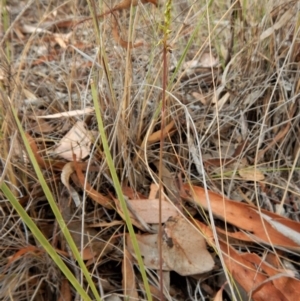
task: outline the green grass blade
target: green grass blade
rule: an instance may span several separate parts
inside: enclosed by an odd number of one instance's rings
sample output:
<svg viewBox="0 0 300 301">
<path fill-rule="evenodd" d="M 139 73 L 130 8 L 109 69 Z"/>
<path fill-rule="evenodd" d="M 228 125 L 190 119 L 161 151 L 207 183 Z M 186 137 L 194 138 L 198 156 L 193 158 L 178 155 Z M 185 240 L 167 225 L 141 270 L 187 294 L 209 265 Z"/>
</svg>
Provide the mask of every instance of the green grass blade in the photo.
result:
<svg viewBox="0 0 300 301">
<path fill-rule="evenodd" d="M 55 250 L 47 240 L 43 234 L 20 204 L 11 191 L 7 185 L 3 181 L 0 187 L 4 194 L 10 202 L 19 215 L 28 227 L 33 235 L 38 240 L 45 250 L 57 265 L 83 299 L 88 301 L 92 300 L 81 286 L 73 274 L 66 265 L 60 257 Z"/>
<path fill-rule="evenodd" d="M 133 246 L 137 259 L 140 270 L 145 288 L 147 299 L 150 301 L 152 300 L 152 297 L 144 265 L 139 248 L 136 236 L 130 218 L 128 209 L 124 198 L 119 180 L 117 174 L 110 151 L 108 142 L 105 131 L 100 108 L 98 100 L 97 91 L 93 81 L 91 87 L 92 94 L 96 115 L 98 125 L 98 129 L 100 134 L 108 166 L 114 183 L 114 187 L 121 205 L 122 210 L 124 214 L 126 223 L 132 242 Z"/>
<path fill-rule="evenodd" d="M 32 151 L 24 131 L 15 111 L 15 110 L 11 105 L 12 112 L 14 116 L 17 126 L 22 138 L 30 160 L 33 166 L 39 181 L 41 185 L 46 197 L 59 225 L 61 230 L 67 241 L 74 256 L 83 272 L 84 276 L 90 287 L 97 301 L 101 301 L 100 296 L 83 261 L 73 239 L 61 214 L 59 209 L 49 188 L 44 178 L 40 168 Z M 79 291 L 80 284 L 78 283 L 75 288 Z M 90 300 L 89 298 L 84 300 Z M 45 247 L 46 245 L 41 244 Z M 71 279 L 67 278 L 71 281 L 72 284 Z"/>
</svg>

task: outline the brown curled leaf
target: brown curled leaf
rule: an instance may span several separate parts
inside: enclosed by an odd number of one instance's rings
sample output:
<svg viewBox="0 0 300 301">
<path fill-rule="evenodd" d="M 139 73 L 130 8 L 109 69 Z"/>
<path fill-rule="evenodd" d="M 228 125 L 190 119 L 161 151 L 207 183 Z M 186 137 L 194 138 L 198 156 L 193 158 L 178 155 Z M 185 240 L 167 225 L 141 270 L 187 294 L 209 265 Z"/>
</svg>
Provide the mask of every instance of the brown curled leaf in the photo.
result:
<svg viewBox="0 0 300 301">
<path fill-rule="evenodd" d="M 161 131 L 162 131 L 161 129 L 151 134 L 148 138 L 148 141 L 147 139 L 148 144 L 152 144 L 157 142 L 160 141 L 161 135 Z M 171 122 L 164 127 L 163 136 L 164 137 L 168 136 L 166 135 L 171 135 L 173 132 L 172 131 L 175 124 L 174 120 L 171 121 Z"/>
<path fill-rule="evenodd" d="M 29 135 L 31 134 L 25 133 L 26 137 L 27 138 L 32 151 L 34 155 L 36 160 L 40 167 L 46 169 L 50 167 L 53 169 L 58 170 L 62 170 L 65 164 L 65 162 L 59 161 L 50 160 L 46 160 L 40 156 L 38 147 L 36 143 L 35 142 L 34 138 Z"/>
<path fill-rule="evenodd" d="M 80 166 L 76 160 L 76 158 L 74 158 L 74 166 L 76 173 L 77 176 L 81 186 L 86 191 L 87 195 L 93 199 L 94 201 L 98 203 L 104 207 L 108 209 L 113 209 L 113 203 L 111 199 L 103 195 L 94 189 L 92 187 L 89 183 L 85 181 L 85 177 L 81 170 Z"/>
</svg>

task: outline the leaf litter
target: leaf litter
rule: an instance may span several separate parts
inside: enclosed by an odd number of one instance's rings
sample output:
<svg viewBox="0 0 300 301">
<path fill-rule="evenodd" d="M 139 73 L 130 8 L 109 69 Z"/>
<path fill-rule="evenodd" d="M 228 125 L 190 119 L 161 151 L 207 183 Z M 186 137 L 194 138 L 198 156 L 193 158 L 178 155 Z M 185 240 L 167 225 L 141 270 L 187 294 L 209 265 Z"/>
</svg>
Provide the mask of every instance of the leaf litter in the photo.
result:
<svg viewBox="0 0 300 301">
<path fill-rule="evenodd" d="M 257 7 L 249 2 L 212 3 L 210 21 L 201 3 L 174 1 L 168 75 L 174 79 L 169 89 L 165 129 L 161 129 L 160 117 L 156 114 L 159 107 L 162 65 L 159 24 L 163 22 L 163 3 L 154 1 L 123 1 L 95 8 L 101 36 L 100 52 L 89 12 L 84 4 L 50 2 L 48 11 L 32 2 L 32 8 L 23 10 L 17 2 L 7 4 L 12 26 L 2 37 L 2 46 L 9 42 L 14 55 L 11 61 L 1 52 L 0 79 L 2 87 L 0 124 L 2 129 L 1 166 L 5 166 L 5 180 L 36 223 L 58 252 L 72 268 L 79 280 L 78 266 L 62 237 L 21 143 L 9 156 L 9 144 L 15 128 L 5 97 L 16 107 L 35 157 L 56 198 L 72 236 L 104 300 L 145 300 L 144 288 L 130 237 L 125 226 L 124 213 L 116 196 L 99 135 L 91 96 L 90 79 L 96 79 L 100 106 L 112 154 L 148 275 L 153 299 L 160 300 L 158 273 L 161 259 L 165 285 L 164 295 L 167 300 L 298 300 L 299 282 L 299 178 L 299 125 L 300 121 L 299 92 L 299 19 L 296 1 L 278 1 Z M 41 248 L 3 196 L 1 204 L 1 232 L 0 287 L 10 290 L 0 290 L 0 300 L 21 300 L 31 295 L 33 300 L 74 300 L 78 297 L 60 271 Z M 157 196 L 159 143 L 161 135 L 164 139 L 162 216 L 163 224 L 159 225 L 159 200 Z M 158 229 L 162 226 L 162 257 L 160 259 Z M 189 40 L 198 23 L 202 26 L 189 45 Z"/>
</svg>

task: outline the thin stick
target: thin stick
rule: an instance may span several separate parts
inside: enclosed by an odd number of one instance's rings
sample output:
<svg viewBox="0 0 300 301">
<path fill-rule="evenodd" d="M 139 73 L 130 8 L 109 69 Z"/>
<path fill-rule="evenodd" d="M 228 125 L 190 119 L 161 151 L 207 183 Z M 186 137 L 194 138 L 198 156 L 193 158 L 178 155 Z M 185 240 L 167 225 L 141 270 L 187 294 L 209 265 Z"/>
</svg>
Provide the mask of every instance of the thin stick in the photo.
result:
<svg viewBox="0 0 300 301">
<path fill-rule="evenodd" d="M 160 259 L 159 270 L 160 295 L 160 300 L 162 301 L 164 300 L 163 277 L 163 272 L 162 265 L 163 267 L 162 250 L 162 202 L 163 192 L 162 173 L 164 138 L 165 121 L 166 99 L 166 93 L 168 73 L 168 69 L 167 54 L 169 50 L 169 47 L 167 42 L 169 33 L 169 29 L 171 18 L 171 12 L 172 0 L 168 0 L 166 4 L 166 8 L 164 14 L 165 18 L 165 22 L 163 30 L 164 30 L 164 35 L 162 43 L 163 45 L 163 67 L 162 90 L 162 98 L 161 121 L 160 149 L 159 162 L 159 220 L 158 241 L 159 255 Z"/>
</svg>

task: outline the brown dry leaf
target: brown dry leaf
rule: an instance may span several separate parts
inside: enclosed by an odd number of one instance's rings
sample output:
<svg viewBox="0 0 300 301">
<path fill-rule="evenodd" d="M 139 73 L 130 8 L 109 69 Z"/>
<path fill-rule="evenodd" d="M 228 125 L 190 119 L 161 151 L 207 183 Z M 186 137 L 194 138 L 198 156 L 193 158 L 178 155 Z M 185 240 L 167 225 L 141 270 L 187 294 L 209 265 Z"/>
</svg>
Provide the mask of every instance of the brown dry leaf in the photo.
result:
<svg viewBox="0 0 300 301">
<path fill-rule="evenodd" d="M 29 116 L 29 118 L 35 120 L 30 122 L 31 123 L 30 130 L 36 133 L 43 134 L 53 133 L 55 131 L 53 126 L 47 121 L 44 119 L 37 119 L 33 117 L 35 116 Z"/>
<path fill-rule="evenodd" d="M 122 283 L 124 298 L 126 300 L 132 301 L 135 300 L 139 300 L 139 299 L 136 286 L 135 275 L 133 267 L 133 259 L 131 255 L 127 249 L 125 247 L 122 265 Z"/>
<path fill-rule="evenodd" d="M 161 301 L 161 292 L 159 288 L 155 287 L 155 286 L 150 284 L 149 287 L 150 285 L 150 290 L 152 297 L 154 301 Z M 141 287 L 145 290 L 144 286 L 142 282 L 139 283 L 140 287 Z M 166 281 L 162 282 L 165 283 L 165 282 Z M 165 271 L 164 273 L 166 273 Z"/>
<path fill-rule="evenodd" d="M 256 254 L 251 253 L 247 253 L 242 256 L 248 260 L 252 263 L 255 264 L 260 267 L 263 271 L 267 273 L 269 277 L 272 277 L 272 282 L 275 287 L 282 292 L 285 297 L 290 301 L 299 300 L 300 282 L 298 279 L 292 277 L 284 270 L 279 270 L 274 267 L 271 265 L 261 260 L 261 258 Z M 282 274 L 284 275 L 279 275 Z"/>
<path fill-rule="evenodd" d="M 35 246 L 30 245 L 28 246 L 27 246 L 18 250 L 15 254 L 9 257 L 7 262 L 6 267 L 7 268 L 14 262 L 17 260 L 21 259 L 19 258 L 29 253 L 36 254 L 36 255 L 44 252 L 44 250 L 39 248 Z"/>
<path fill-rule="evenodd" d="M 85 191 L 89 197 L 104 207 L 108 209 L 113 209 L 114 207 L 111 198 L 105 196 L 99 192 L 92 188 L 92 186 L 85 180 L 85 176 L 82 172 L 82 167 L 85 165 L 86 168 L 86 163 L 79 164 L 81 162 L 77 162 L 75 156 L 74 159 L 74 163 L 74 169 L 76 172 L 77 177 L 80 183 L 82 189 L 85 189 Z"/>
<path fill-rule="evenodd" d="M 141 254 L 143 259 L 143 261 L 146 267 L 150 269 L 154 269 L 159 270 L 160 267 L 159 254 L 157 242 L 158 235 L 156 234 L 143 234 L 145 235 L 136 234 L 136 236 Z M 129 252 L 134 256 L 135 253 L 134 250 L 130 236 L 127 233 L 126 239 L 127 247 Z M 163 270 L 166 271 L 170 271 L 170 269 L 163 261 Z"/>
<path fill-rule="evenodd" d="M 41 168 L 45 168 L 46 169 L 50 167 L 50 165 L 53 170 L 62 170 L 65 164 L 65 162 L 47 160 L 45 160 L 39 155 L 39 151 L 34 139 L 27 133 L 25 133 L 26 137 L 34 155 L 37 162 Z"/>
<path fill-rule="evenodd" d="M 90 147 L 92 142 L 90 133 L 85 127 L 84 121 L 77 121 L 73 127 L 69 131 L 61 140 L 59 146 L 54 149 L 54 154 L 63 158 L 69 161 L 73 161 L 73 154 L 76 154 L 76 158 L 80 158 L 78 159 L 81 160 L 86 157 L 90 154 Z"/>
<path fill-rule="evenodd" d="M 38 65 L 52 61 L 56 61 L 57 59 L 55 55 L 51 54 L 47 55 L 40 56 L 32 62 L 33 67 L 34 66 Z"/>
<path fill-rule="evenodd" d="M 261 181 L 265 178 L 263 173 L 259 170 L 254 167 L 246 167 L 248 168 L 240 169 L 238 171 L 239 175 L 245 180 L 248 181 Z"/>
<path fill-rule="evenodd" d="M 243 258 L 243 256 L 237 252 L 232 248 L 223 242 L 219 242 L 223 252 L 225 252 L 229 255 L 224 257 L 225 262 L 228 269 L 235 279 L 248 293 L 248 295 L 252 295 L 253 301 L 286 301 L 289 300 L 285 298 L 281 291 L 277 289 L 272 283 L 268 281 L 268 277 L 264 274 L 258 271 L 257 266 Z"/>
<path fill-rule="evenodd" d="M 137 198 L 141 200 L 144 200 L 148 198 L 142 194 L 138 192 L 133 190 L 131 187 L 127 186 L 123 186 L 122 189 L 123 194 L 130 199 L 137 199 Z"/>
<path fill-rule="evenodd" d="M 269 281 L 267 276 L 263 273 L 259 271 L 256 264 L 254 264 L 246 259 L 243 254 L 239 253 L 224 241 L 219 240 L 219 243 L 221 250 L 224 254 L 223 258 L 227 268 L 229 272 L 234 278 L 245 290 L 252 299 L 254 301 L 288 301 L 280 290 L 279 290 Z M 196 220 L 195 222 L 201 231 L 206 234 L 207 240 L 212 247 L 216 248 L 216 246 L 213 238 L 213 234 L 210 228 L 204 224 Z M 261 259 L 259 261 L 261 264 Z M 256 254 L 252 254 L 256 256 Z"/>
<path fill-rule="evenodd" d="M 62 182 L 68 190 L 77 208 L 81 204 L 80 198 L 77 192 L 69 183 L 69 178 L 76 170 L 76 174 L 79 181 L 82 189 L 86 188 L 86 194 L 90 197 L 95 201 L 104 207 L 109 209 L 113 209 L 113 203 L 111 199 L 103 195 L 97 191 L 93 189 L 89 183 L 85 181 L 85 178 L 81 170 L 87 168 L 87 162 L 76 162 L 76 157 L 74 154 L 74 162 L 70 162 L 65 165 L 62 170 L 61 177 Z M 89 170 L 94 170 L 98 167 L 91 166 Z"/>
<path fill-rule="evenodd" d="M 151 134 L 148 138 L 148 144 L 152 144 L 157 142 L 160 141 L 161 135 L 161 130 L 159 130 Z M 172 130 L 175 124 L 174 120 L 173 119 L 170 123 L 165 126 L 163 134 L 163 137 L 165 137 L 172 134 L 171 130 Z"/>
<path fill-rule="evenodd" d="M 206 168 L 211 167 L 222 167 L 223 168 L 228 166 L 236 160 L 235 158 L 213 158 L 209 159 L 205 159 L 204 164 Z M 213 171 L 216 172 L 218 171 Z"/>
<path fill-rule="evenodd" d="M 46 163 L 43 158 L 39 155 L 39 151 L 34 139 L 29 135 L 31 134 L 26 133 L 26 137 L 33 153 L 37 162 L 41 168 L 45 168 L 49 167 L 49 164 Z"/>
<path fill-rule="evenodd" d="M 267 220 L 263 220 L 260 212 L 266 215 L 288 227 L 296 231 L 300 229 L 300 224 L 282 217 L 282 216 L 269 212 L 263 209 L 259 210 L 252 206 L 244 203 L 240 203 L 226 198 L 218 194 L 211 191 L 208 191 L 210 206 L 214 215 L 243 230 L 249 231 L 249 235 L 242 232 L 231 233 L 227 235 L 249 241 L 249 237 L 253 241 L 262 242 L 271 245 L 280 246 L 289 249 L 299 250 L 299 244 L 276 230 Z M 182 192 L 182 197 L 185 198 L 193 203 L 196 203 L 207 210 L 208 208 L 205 191 L 203 188 L 186 184 L 182 186 L 189 195 Z"/>
<path fill-rule="evenodd" d="M 184 218 L 179 216 L 170 218 L 165 224 L 163 232 L 162 255 L 165 264 L 172 270 L 183 276 L 205 273 L 212 270 L 214 266 L 214 260 L 206 248 L 205 238 Z"/>
<path fill-rule="evenodd" d="M 60 295 L 58 301 L 71 301 L 72 299 L 72 297 L 70 285 L 69 281 L 65 278 L 62 281 L 60 289 Z"/>
</svg>

